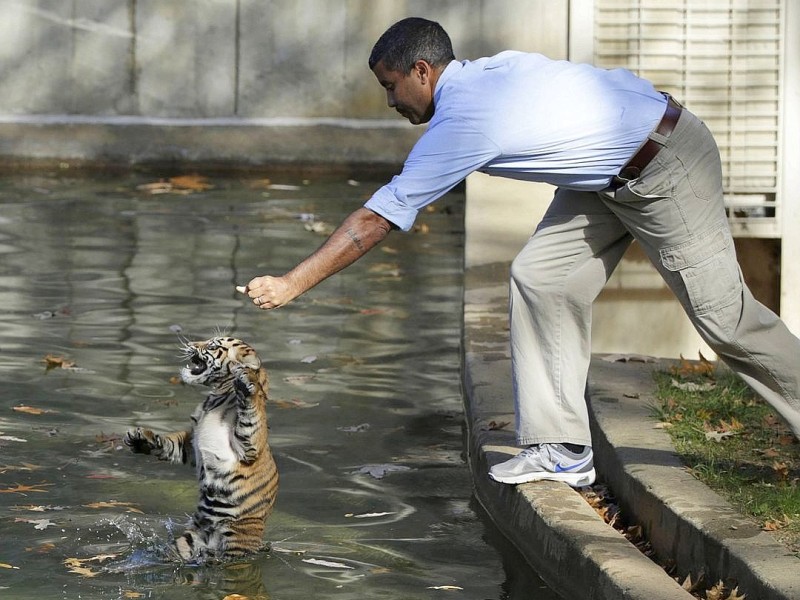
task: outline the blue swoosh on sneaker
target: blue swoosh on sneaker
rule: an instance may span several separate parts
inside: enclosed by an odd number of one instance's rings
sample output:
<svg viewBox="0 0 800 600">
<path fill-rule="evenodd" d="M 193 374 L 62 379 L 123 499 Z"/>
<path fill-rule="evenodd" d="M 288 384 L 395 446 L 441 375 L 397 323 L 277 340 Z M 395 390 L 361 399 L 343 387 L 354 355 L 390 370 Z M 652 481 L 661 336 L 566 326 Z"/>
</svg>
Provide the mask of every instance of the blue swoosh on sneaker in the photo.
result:
<svg viewBox="0 0 800 600">
<path fill-rule="evenodd" d="M 566 467 L 562 467 L 560 463 L 556 464 L 554 471 L 555 473 L 559 473 L 572 471 L 580 468 L 586 465 L 592 460 L 591 455 L 581 462 Z"/>
</svg>

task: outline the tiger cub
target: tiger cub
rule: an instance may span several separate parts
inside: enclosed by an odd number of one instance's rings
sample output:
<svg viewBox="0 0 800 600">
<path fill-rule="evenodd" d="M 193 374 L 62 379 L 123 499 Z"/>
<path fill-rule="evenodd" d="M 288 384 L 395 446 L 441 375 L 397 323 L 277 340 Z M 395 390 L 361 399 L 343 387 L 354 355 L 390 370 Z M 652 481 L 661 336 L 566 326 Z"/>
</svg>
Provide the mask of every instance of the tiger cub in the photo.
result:
<svg viewBox="0 0 800 600">
<path fill-rule="evenodd" d="M 191 459 L 196 465 L 200 490 L 198 506 L 185 532 L 174 540 L 173 545 L 182 560 L 191 561 L 240 557 L 263 549 L 262 537 L 266 520 L 272 511 L 278 488 L 278 472 L 269 446 L 266 408 L 268 377 L 254 349 L 242 341 L 229 337 L 215 337 L 206 341 L 185 344 L 183 350 L 189 362 L 180 372 L 184 383 L 210 386 L 211 392 L 192 414 L 190 430 L 158 435 L 141 427 L 128 431 L 123 441 L 135 452 L 154 454 L 161 460 L 185 463 Z"/>
</svg>

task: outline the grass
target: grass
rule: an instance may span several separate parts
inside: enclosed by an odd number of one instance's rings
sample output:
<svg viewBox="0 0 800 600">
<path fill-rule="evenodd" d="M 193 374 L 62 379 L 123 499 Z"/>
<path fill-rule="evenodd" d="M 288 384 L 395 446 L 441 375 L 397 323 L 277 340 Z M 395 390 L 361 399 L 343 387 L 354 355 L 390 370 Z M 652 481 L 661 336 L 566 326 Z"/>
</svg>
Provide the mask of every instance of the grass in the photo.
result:
<svg viewBox="0 0 800 600">
<path fill-rule="evenodd" d="M 670 434 L 677 451 L 688 468 L 695 476 L 724 497 L 742 514 L 754 519 L 762 529 L 769 531 L 793 552 L 800 554 L 800 444 L 772 409 L 733 374 L 702 359 L 698 362 L 682 361 L 668 372 L 656 373 L 658 406 L 657 415 L 662 425 Z"/>
</svg>

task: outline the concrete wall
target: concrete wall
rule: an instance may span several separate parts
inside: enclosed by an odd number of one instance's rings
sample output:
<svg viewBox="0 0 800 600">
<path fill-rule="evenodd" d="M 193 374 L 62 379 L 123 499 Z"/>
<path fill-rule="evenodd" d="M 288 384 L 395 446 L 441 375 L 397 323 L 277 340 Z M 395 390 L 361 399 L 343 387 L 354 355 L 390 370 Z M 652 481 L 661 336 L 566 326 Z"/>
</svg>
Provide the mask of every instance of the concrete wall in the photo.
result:
<svg viewBox="0 0 800 600">
<path fill-rule="evenodd" d="M 197 161 L 247 167 L 272 162 L 314 162 L 335 159 L 355 163 L 400 164 L 422 130 L 412 127 L 385 106 L 385 97 L 366 64 L 375 39 L 394 21 L 415 14 L 438 20 L 448 29 L 459 57 L 472 58 L 510 47 L 529 48 L 536 42 L 565 45 L 568 0 L 517 0 L 512 11 L 504 0 L 0 0 L 0 163 L 57 162 L 74 164 L 98 162 L 129 164 Z"/>
</svg>

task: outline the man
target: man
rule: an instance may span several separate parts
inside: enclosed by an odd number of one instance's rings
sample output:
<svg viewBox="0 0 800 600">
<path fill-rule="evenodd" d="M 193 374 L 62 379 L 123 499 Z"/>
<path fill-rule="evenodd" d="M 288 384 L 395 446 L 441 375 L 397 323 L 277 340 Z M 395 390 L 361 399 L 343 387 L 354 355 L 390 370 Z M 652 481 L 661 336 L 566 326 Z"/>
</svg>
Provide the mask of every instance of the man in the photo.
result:
<svg viewBox="0 0 800 600">
<path fill-rule="evenodd" d="M 395 229 L 410 230 L 418 211 L 444 194 L 472 171 L 554 184 L 555 196 L 540 225 L 511 265 L 510 308 L 512 367 L 518 442 L 525 450 L 492 468 L 489 475 L 498 482 L 519 483 L 543 479 L 563 481 L 577 488 L 595 481 L 587 407 L 584 394 L 590 358 L 591 305 L 633 239 L 638 241 L 682 305 L 702 337 L 732 369 L 771 404 L 800 438 L 800 342 L 774 314 L 755 300 L 743 282 L 724 210 L 719 151 L 704 124 L 651 84 L 622 69 L 606 70 L 516 51 L 474 61 L 456 62 L 449 38 L 439 24 L 415 17 L 397 22 L 381 36 L 370 55 L 369 66 L 386 92 L 388 103 L 412 123 L 430 125 L 409 154 L 402 172 L 347 218 L 318 250 L 282 277 L 256 277 L 241 289 L 263 310 L 282 306 L 365 254 Z"/>
</svg>

